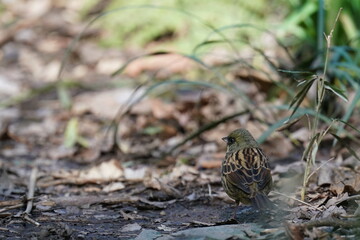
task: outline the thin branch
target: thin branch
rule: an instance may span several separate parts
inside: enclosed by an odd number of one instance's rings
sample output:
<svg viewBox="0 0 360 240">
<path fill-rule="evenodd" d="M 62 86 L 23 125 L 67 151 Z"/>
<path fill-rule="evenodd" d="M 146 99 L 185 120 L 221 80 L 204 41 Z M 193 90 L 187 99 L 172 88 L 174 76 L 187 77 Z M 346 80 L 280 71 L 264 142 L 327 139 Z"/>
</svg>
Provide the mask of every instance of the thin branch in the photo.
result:
<svg viewBox="0 0 360 240">
<path fill-rule="evenodd" d="M 312 220 L 308 222 L 300 224 L 299 223 L 300 227 L 308 228 L 326 226 L 338 227 L 347 228 L 355 228 L 360 227 L 360 221 L 356 220 L 344 220 L 332 218 L 328 218 Z"/>
<path fill-rule="evenodd" d="M 5 212 L 9 210 L 19 208 L 24 206 L 24 203 L 19 203 L 21 204 L 16 204 L 11 206 L 5 207 L 1 209 L 0 208 L 0 213 Z"/>
<path fill-rule="evenodd" d="M 305 229 L 309 228 L 318 227 L 330 226 L 331 227 L 338 227 L 347 229 L 358 228 L 360 227 L 360 221 L 358 220 L 344 220 L 331 217 L 325 217 L 327 218 L 311 220 L 307 222 L 303 223 L 293 223 L 287 222 L 285 223 L 286 229 L 292 240 L 293 239 L 304 239 L 304 233 Z"/>
<path fill-rule="evenodd" d="M 0 207 L 7 206 L 11 206 L 16 205 L 22 203 L 22 204 L 24 203 L 24 199 L 14 199 L 16 200 L 1 201 L 0 202 Z"/>
<path fill-rule="evenodd" d="M 30 218 L 28 214 L 27 215 L 25 211 L 23 215 L 22 214 L 23 219 L 37 226 L 40 226 L 41 224 L 31 218 Z"/>
<path fill-rule="evenodd" d="M 325 165 L 330 162 L 330 161 L 336 159 L 333 157 L 327 160 L 327 161 L 322 164 L 308 176 L 306 180 L 308 182 L 311 177 L 319 170 Z"/>
<path fill-rule="evenodd" d="M 37 178 L 37 174 L 38 170 L 36 166 L 34 166 L 31 173 L 29 183 L 28 185 L 27 204 L 26 210 L 20 215 L 23 219 L 37 226 L 40 226 L 40 223 L 39 223 L 31 218 L 30 218 L 29 214 L 31 213 L 33 205 L 34 194 L 35 190 L 36 182 Z"/>
<path fill-rule="evenodd" d="M 337 203 L 337 204 L 341 204 L 342 202 L 347 201 L 360 200 L 360 195 L 354 195 L 352 196 L 351 196 Z"/>
<path fill-rule="evenodd" d="M 27 206 L 25 212 L 25 213 L 30 214 L 31 210 L 32 210 L 34 194 L 35 190 L 35 186 L 37 177 L 37 174 L 38 170 L 36 166 L 32 169 L 32 170 L 28 187 L 27 201 L 28 199 Z"/>
<path fill-rule="evenodd" d="M 282 193 L 275 191 L 271 191 L 271 192 L 284 197 L 290 199 L 294 200 L 295 201 L 299 202 L 309 207 L 314 208 L 322 212 L 323 210 L 317 207 L 313 206 L 312 205 L 308 203 L 298 199 L 294 197 L 288 196 Z"/>
</svg>

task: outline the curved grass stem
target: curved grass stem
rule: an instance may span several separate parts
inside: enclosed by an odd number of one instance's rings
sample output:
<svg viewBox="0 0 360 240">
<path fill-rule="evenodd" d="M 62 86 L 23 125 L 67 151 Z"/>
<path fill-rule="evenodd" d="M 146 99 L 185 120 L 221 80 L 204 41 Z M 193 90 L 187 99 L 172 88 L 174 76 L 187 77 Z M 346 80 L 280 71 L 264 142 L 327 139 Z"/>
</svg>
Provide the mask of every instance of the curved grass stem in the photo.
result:
<svg viewBox="0 0 360 240">
<path fill-rule="evenodd" d="M 322 76 L 316 79 L 317 83 L 316 114 L 313 120 L 313 123 L 311 129 L 311 140 L 308 144 L 304 152 L 302 159 L 306 161 L 306 167 L 303 180 L 303 184 L 301 192 L 301 200 L 304 201 L 306 192 L 306 187 L 308 183 L 312 165 L 315 163 L 317 151 L 322 138 L 326 131 L 324 133 L 320 133 L 319 127 L 318 127 L 320 112 L 323 101 L 325 94 L 325 86 L 326 76 L 329 60 L 331 44 L 331 40 L 333 35 L 333 32 L 340 15 L 342 8 L 340 8 L 332 28 L 329 35 L 324 34 L 327 45 L 323 72 Z"/>
</svg>

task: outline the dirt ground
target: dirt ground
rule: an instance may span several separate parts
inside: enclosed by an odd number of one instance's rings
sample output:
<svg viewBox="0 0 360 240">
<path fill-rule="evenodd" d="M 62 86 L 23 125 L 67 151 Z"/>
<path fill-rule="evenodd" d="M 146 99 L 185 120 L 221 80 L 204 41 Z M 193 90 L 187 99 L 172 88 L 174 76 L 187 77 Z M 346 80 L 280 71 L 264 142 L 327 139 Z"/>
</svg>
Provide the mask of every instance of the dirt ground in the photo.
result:
<svg viewBox="0 0 360 240">
<path fill-rule="evenodd" d="M 250 207 L 241 206 L 237 210 L 236 221 L 233 217 L 235 208 L 233 204 L 227 203 L 215 196 L 220 190 L 219 183 L 211 187 L 214 195 L 210 197 L 205 185 L 203 189 L 194 189 L 192 193 L 184 198 L 174 199 L 159 191 L 150 191 L 146 190 L 132 197 L 126 197 L 127 192 L 112 194 L 86 194 L 56 197 L 52 194 L 37 192 L 43 200 L 43 205 L 36 206 L 31 213 L 31 218 L 41 225 L 37 226 L 24 220 L 21 215 L 9 218 L 3 217 L 2 224 L 7 230 L 0 229 L 1 239 L 135 239 L 152 239 L 150 235 L 142 235 L 151 233 L 158 238 L 162 237 L 170 239 L 182 239 L 181 231 L 188 229 L 212 228 L 216 226 L 236 226 L 240 229 L 246 226 L 245 231 L 248 227 L 248 237 L 267 235 L 265 230 L 274 229 L 279 231 L 277 228 L 282 227 L 285 214 L 279 209 L 272 212 L 260 212 Z M 225 237 L 228 233 L 226 228 L 219 228 L 217 233 Z M 20 209 L 8 211 L 16 216 Z M 187 239 L 192 238 L 186 231 L 183 236 Z M 81 190 L 72 188 L 70 192 L 77 191 L 81 194 Z M 279 236 L 285 237 L 285 233 L 280 230 Z M 256 231 L 251 231 L 251 225 L 256 226 Z M 178 231 L 179 236 L 170 236 Z M 154 232 L 147 233 L 150 229 Z"/>
<path fill-rule="evenodd" d="M 310 154 L 314 158 L 304 185 L 304 175 L 307 163 L 303 159 L 304 150 L 309 144 L 312 132 L 310 127 L 314 114 L 311 103 L 315 101 L 315 94 L 303 94 L 305 100 L 299 106 L 299 118 L 287 126 L 292 110 L 289 106 L 298 90 L 294 85 L 294 79 L 278 69 L 296 69 L 296 63 L 290 52 L 276 41 L 272 33 L 264 31 L 259 38 L 259 46 L 250 44 L 237 49 L 231 44 L 231 48 L 211 48 L 194 56 L 170 50 L 157 52 L 167 46 L 165 41 L 179 36 L 166 32 L 142 48 L 105 47 L 98 40 L 107 36 L 106 30 L 96 23 L 85 29 L 93 15 L 105 10 L 110 1 L 99 1 L 91 13 L 82 15 L 82 1 L 63 0 L 13 1 L 1 1 L 0 59 L 0 239 L 258 239 L 358 239 L 360 235 L 359 206 L 360 195 L 359 130 L 336 122 L 329 123 L 333 117 L 338 117 L 357 102 L 344 103 L 336 98 L 329 109 L 335 113 L 319 120 L 318 129 L 322 141 Z M 220 182 L 220 167 L 226 151 L 226 145 L 221 139 L 237 128 L 244 128 L 250 131 L 270 160 L 274 188 L 269 197 L 278 206 L 268 211 L 258 211 L 249 206 L 241 206 L 235 211 L 234 203 L 225 193 Z M 359 126 L 359 109 L 355 107 L 348 121 L 351 126 Z M 194 49 L 198 50 L 218 42 L 217 37 L 206 42 L 194 43 Z M 349 89 L 349 99 L 356 95 L 355 89 Z M 334 138 L 334 133 L 340 133 L 340 137 Z M 301 191 L 306 190 L 302 201 Z M 215 35 L 212 28 L 208 35 Z"/>
</svg>

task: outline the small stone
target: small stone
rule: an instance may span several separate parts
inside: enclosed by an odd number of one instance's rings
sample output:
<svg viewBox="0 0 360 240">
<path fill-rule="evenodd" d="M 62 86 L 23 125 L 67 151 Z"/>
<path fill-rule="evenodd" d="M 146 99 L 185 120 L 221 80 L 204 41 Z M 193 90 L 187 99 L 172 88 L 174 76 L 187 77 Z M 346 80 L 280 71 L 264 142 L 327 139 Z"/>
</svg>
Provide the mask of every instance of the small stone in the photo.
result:
<svg viewBox="0 0 360 240">
<path fill-rule="evenodd" d="M 131 224 L 128 224 L 121 228 L 121 232 L 129 232 L 141 230 L 142 228 L 139 224 L 135 223 Z"/>
</svg>

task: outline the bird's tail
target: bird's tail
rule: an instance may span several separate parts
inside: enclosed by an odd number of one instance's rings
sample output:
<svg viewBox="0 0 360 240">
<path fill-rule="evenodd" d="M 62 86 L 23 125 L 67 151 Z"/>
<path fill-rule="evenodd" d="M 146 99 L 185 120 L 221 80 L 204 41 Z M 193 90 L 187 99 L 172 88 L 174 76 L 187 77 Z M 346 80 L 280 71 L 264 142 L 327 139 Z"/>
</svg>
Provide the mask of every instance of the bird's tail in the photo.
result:
<svg viewBox="0 0 360 240">
<path fill-rule="evenodd" d="M 271 209 L 275 207 L 275 204 L 269 200 L 269 199 L 266 195 L 261 193 L 257 193 L 254 198 L 251 198 L 252 205 L 256 208 L 259 209 Z"/>
</svg>

